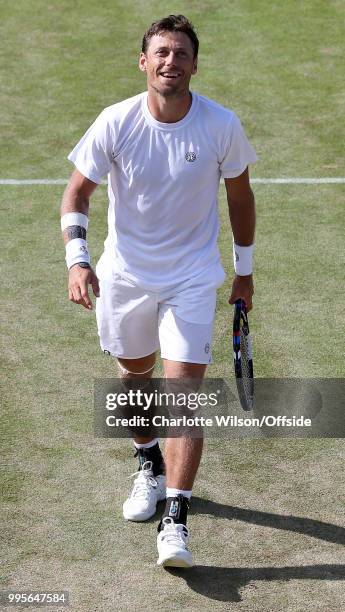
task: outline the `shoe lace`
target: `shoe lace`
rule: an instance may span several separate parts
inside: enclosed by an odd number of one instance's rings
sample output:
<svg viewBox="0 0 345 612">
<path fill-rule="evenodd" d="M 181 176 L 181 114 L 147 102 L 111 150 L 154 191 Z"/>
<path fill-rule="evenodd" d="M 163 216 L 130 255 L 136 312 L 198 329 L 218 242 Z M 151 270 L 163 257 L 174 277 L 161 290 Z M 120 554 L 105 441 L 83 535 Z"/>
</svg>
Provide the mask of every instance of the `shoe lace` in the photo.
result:
<svg viewBox="0 0 345 612">
<path fill-rule="evenodd" d="M 172 544 L 181 544 L 185 547 L 187 547 L 188 534 L 188 530 L 186 526 L 182 524 L 176 524 L 171 517 L 164 517 L 162 520 L 162 525 L 161 538 Z"/>
<path fill-rule="evenodd" d="M 140 498 L 146 498 L 149 496 L 151 488 L 157 488 L 158 484 L 157 480 L 153 477 L 152 470 L 153 465 L 152 461 L 145 461 L 140 470 L 130 475 L 129 478 L 136 476 L 132 492 L 131 497 Z"/>
</svg>

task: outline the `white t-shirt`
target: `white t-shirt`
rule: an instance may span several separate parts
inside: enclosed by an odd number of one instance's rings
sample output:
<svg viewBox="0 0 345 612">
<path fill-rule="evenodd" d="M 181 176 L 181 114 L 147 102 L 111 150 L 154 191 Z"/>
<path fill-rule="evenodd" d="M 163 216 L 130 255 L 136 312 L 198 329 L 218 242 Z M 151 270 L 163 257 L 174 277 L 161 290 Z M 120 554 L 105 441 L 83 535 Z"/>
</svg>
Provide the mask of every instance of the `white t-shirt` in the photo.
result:
<svg viewBox="0 0 345 612">
<path fill-rule="evenodd" d="M 237 177 L 257 158 L 235 113 L 208 99 L 193 92 L 191 109 L 183 119 L 175 123 L 161 123 L 153 118 L 147 106 L 147 91 L 136 96 L 106 108 L 99 116 L 70 154 L 68 158 L 84 176 L 98 184 L 108 174 L 108 236 L 106 240 L 104 257 L 115 270 L 145 289 L 159 291 L 191 281 L 219 286 L 225 278 L 217 245 L 219 226 L 217 197 L 220 179 Z"/>
</svg>

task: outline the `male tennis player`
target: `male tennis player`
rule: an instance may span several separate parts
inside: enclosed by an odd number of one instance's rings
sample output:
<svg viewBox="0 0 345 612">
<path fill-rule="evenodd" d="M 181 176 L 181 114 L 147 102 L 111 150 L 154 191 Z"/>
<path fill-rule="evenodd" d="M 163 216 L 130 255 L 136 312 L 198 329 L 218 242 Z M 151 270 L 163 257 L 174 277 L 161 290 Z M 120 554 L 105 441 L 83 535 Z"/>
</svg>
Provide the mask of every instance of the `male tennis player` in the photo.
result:
<svg viewBox="0 0 345 612">
<path fill-rule="evenodd" d="M 104 109 L 68 157 L 76 167 L 63 197 L 61 222 L 66 248 L 66 260 L 69 271 L 69 300 L 92 310 L 92 303 L 88 293 L 89 284 L 97 297 L 96 312 L 101 349 L 117 358 L 123 378 L 150 377 L 155 366 L 156 352 L 160 350 L 166 378 L 202 379 L 211 358 L 212 333 L 217 289 L 225 279 L 217 245 L 218 227 L 217 194 L 221 177 L 225 181 L 234 241 L 235 276 L 229 303 L 242 297 L 251 309 L 253 292 L 252 263 L 255 218 L 253 194 L 249 185 L 248 165 L 256 161 L 256 156 L 235 113 L 188 89 L 191 78 L 197 71 L 198 39 L 191 23 L 183 16 L 171 15 L 152 24 L 144 35 L 139 62 L 139 69 L 147 75 L 147 91 Z M 134 442 L 139 461 L 139 470 L 132 493 L 123 505 L 124 519 L 143 522 L 155 514 L 157 502 L 166 498 L 166 507 L 158 528 L 158 565 L 186 567 L 193 565 L 188 545 L 187 510 L 202 451 L 202 439 L 189 437 L 167 438 L 164 463 L 158 440 L 136 436 Z M 94 273 L 91 267 L 86 240 L 90 196 L 104 176 L 108 176 L 109 213 L 108 218 L 109 231 L 103 254 Z"/>
</svg>

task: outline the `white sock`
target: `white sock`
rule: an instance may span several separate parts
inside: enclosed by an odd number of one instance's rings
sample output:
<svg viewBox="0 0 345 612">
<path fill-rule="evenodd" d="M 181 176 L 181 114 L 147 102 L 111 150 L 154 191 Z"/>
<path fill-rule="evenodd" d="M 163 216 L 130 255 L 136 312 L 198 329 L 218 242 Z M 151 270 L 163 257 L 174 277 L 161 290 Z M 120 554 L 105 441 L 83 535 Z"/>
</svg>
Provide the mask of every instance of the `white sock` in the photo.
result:
<svg viewBox="0 0 345 612">
<path fill-rule="evenodd" d="M 159 441 L 159 440 L 160 439 L 156 438 L 151 441 L 147 443 L 141 444 L 137 443 L 133 440 L 134 445 L 136 449 L 144 449 L 142 448 L 148 449 L 156 445 Z"/>
<path fill-rule="evenodd" d="M 190 499 L 192 495 L 192 490 L 182 490 L 180 489 L 167 487 L 166 490 L 166 498 L 175 497 L 178 495 L 182 495 L 187 498 Z"/>
</svg>

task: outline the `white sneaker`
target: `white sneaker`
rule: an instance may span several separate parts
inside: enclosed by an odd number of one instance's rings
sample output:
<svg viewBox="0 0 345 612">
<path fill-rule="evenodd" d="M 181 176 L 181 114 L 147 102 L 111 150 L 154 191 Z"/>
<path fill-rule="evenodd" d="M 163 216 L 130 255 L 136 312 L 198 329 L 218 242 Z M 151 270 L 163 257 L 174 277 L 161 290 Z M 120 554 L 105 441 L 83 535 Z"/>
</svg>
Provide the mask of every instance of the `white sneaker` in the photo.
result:
<svg viewBox="0 0 345 612">
<path fill-rule="evenodd" d="M 165 475 L 153 476 L 152 467 L 152 461 L 147 461 L 142 465 L 142 469 L 131 476 L 137 476 L 135 480 L 132 492 L 123 505 L 123 515 L 125 519 L 138 522 L 147 520 L 155 514 L 156 510 L 157 502 L 165 499 L 166 494 L 165 487 Z"/>
<path fill-rule="evenodd" d="M 157 545 L 159 556 L 157 564 L 166 567 L 192 567 L 193 563 L 192 556 L 187 547 L 189 535 L 187 527 L 181 524 L 175 524 L 172 518 L 166 516 L 162 521 L 163 528 L 159 533 L 157 539 Z"/>
</svg>

